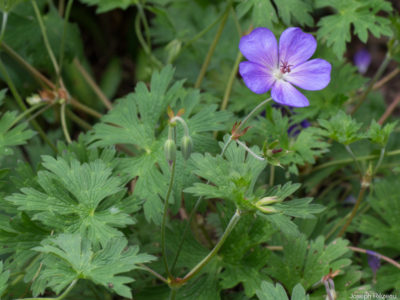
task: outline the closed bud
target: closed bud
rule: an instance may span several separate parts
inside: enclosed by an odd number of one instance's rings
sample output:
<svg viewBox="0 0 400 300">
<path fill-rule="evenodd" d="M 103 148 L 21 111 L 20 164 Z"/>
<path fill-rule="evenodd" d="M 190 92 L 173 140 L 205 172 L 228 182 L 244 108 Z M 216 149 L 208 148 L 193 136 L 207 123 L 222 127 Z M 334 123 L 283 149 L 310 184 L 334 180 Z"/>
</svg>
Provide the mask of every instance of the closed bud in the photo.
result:
<svg viewBox="0 0 400 300">
<path fill-rule="evenodd" d="M 164 149 L 166 158 L 169 163 L 170 163 L 176 159 L 176 147 L 175 143 L 173 139 L 167 139 L 164 145 Z"/>
<path fill-rule="evenodd" d="M 182 141 L 181 148 L 182 154 L 185 160 L 187 160 L 190 156 L 192 151 L 193 145 L 193 143 L 191 138 L 192 137 L 184 135 L 186 136 L 183 136 Z"/>
</svg>

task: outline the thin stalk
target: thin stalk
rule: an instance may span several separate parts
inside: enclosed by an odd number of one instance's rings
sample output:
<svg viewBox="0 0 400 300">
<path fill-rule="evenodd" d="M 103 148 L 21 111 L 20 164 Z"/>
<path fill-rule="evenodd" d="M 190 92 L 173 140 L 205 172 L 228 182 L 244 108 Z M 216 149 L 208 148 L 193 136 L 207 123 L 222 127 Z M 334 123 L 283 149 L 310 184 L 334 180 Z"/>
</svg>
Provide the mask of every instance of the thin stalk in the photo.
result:
<svg viewBox="0 0 400 300">
<path fill-rule="evenodd" d="M 380 80 L 378 81 L 374 84 L 372 89 L 375 90 L 379 89 L 389 81 L 399 74 L 400 72 L 400 68 L 396 68 L 391 72 Z"/>
<path fill-rule="evenodd" d="M 59 14 L 61 17 L 64 15 L 65 1 L 66 0 L 59 0 L 59 4 L 58 8 Z"/>
<path fill-rule="evenodd" d="M 178 289 L 176 288 L 171 288 L 169 298 L 169 300 L 175 300 L 177 293 Z"/>
<path fill-rule="evenodd" d="M 91 108 L 81 103 L 75 99 L 74 98 L 70 98 L 69 101 L 70 104 L 74 107 L 96 118 L 100 119 L 102 116 L 102 114 Z"/>
<path fill-rule="evenodd" d="M 35 113 L 30 116 L 26 121 L 29 122 L 37 117 L 59 102 L 60 99 L 58 99 L 58 100 L 51 103 L 50 103 Z"/>
<path fill-rule="evenodd" d="M 11 128 L 23 119 L 28 115 L 29 115 L 33 112 L 40 108 L 46 104 L 45 102 L 42 102 L 35 105 L 24 111 L 14 119 L 9 128 Z"/>
<path fill-rule="evenodd" d="M 315 172 L 316 171 L 324 168 L 329 167 L 336 165 L 346 164 L 351 162 L 355 159 L 352 158 L 350 159 L 345 159 L 333 161 L 322 164 L 311 170 L 311 172 Z M 362 161 L 375 159 L 379 157 L 379 155 L 367 155 L 365 156 L 356 157 L 357 161 Z M 400 155 L 400 149 L 398 149 L 396 150 L 390 151 L 386 153 L 386 156 L 391 156 Z"/>
<path fill-rule="evenodd" d="M 383 124 L 387 119 L 393 112 L 399 104 L 400 102 L 400 95 L 398 95 L 392 103 L 387 107 L 385 111 L 381 117 L 378 122 L 380 125 L 384 125 Z"/>
<path fill-rule="evenodd" d="M 93 129 L 92 128 L 92 126 L 88 123 L 72 112 L 71 110 L 67 109 L 66 110 L 66 114 L 69 118 L 70 119 L 78 125 L 84 129 L 89 130 Z"/>
<path fill-rule="evenodd" d="M 194 267 L 191 271 L 186 274 L 182 280 L 180 280 L 178 286 L 180 286 L 187 282 L 189 280 L 199 272 L 200 272 L 203 267 L 208 264 L 208 263 L 218 252 L 226 240 L 229 235 L 232 231 L 238 222 L 241 216 L 241 212 L 238 210 L 236 210 L 235 213 L 231 219 L 223 234 L 218 242 L 208 255 Z"/>
<path fill-rule="evenodd" d="M 23 100 L 12 81 L 8 74 L 8 73 L 1 59 L 0 60 L 0 71 L 2 74 L 11 92 L 16 100 L 22 111 L 26 111 L 28 109 L 27 108 Z M 34 120 L 31 121 L 31 122 L 36 131 L 37 131 L 43 140 L 57 153 L 57 149 L 49 139 L 43 130 L 38 123 Z"/>
<path fill-rule="evenodd" d="M 172 163 L 171 173 L 170 178 L 167 194 L 165 198 L 164 209 L 163 217 L 161 229 L 161 239 L 162 257 L 165 269 L 168 276 L 168 278 L 173 278 L 173 277 L 169 268 L 168 265 L 166 254 L 166 244 L 165 239 L 166 223 L 168 212 L 168 207 L 170 194 L 171 194 L 174 181 L 176 162 L 176 158 L 175 158 Z M 176 127 L 174 127 L 174 132 L 176 129 Z M 175 133 L 174 136 L 176 136 Z"/>
<path fill-rule="evenodd" d="M 139 0 L 137 4 L 139 14 L 142 21 L 143 26 L 145 30 L 146 37 L 146 41 L 149 48 L 150 50 L 151 48 L 151 43 L 149 26 L 144 10 Z"/>
<path fill-rule="evenodd" d="M 229 1 L 225 10 L 224 14 L 212 43 L 209 48 L 208 52 L 202 66 L 194 87 L 199 88 L 203 79 L 215 49 L 218 42 L 220 38 L 228 18 L 230 11 L 232 3 L 232 1 Z"/>
<path fill-rule="evenodd" d="M 181 252 L 185 237 L 190 225 L 195 213 L 197 210 L 203 198 L 201 195 L 197 200 L 191 212 L 190 213 L 188 220 L 181 237 L 178 247 L 178 249 L 171 267 L 172 272 L 173 272 Z M 237 131 L 246 124 L 247 121 L 263 106 L 271 100 L 272 100 L 272 98 L 268 98 L 255 107 L 243 120 L 237 127 Z M 232 136 L 229 136 L 229 137 L 224 144 L 220 154 L 221 158 L 223 156 L 226 150 L 232 141 Z M 208 180 L 206 184 L 210 183 Z"/>
<path fill-rule="evenodd" d="M 74 0 L 69 0 L 67 5 L 66 12 L 64 18 L 63 32 L 60 50 L 59 55 L 59 73 L 57 73 L 57 82 L 59 82 L 61 77 L 61 73 L 64 59 L 64 52 L 66 36 L 66 31 L 71 11 L 71 10 Z M 61 0 L 60 3 L 59 8 L 60 16 L 63 16 L 64 8 L 64 1 L 66 0 Z"/>
<path fill-rule="evenodd" d="M 0 45 L 2 41 L 4 36 L 7 23 L 8 19 L 8 14 L 7 12 L 3 12 L 3 16 L 1 29 L 0 34 Z"/>
<path fill-rule="evenodd" d="M 138 264 L 139 268 L 150 273 L 165 283 L 168 284 L 168 282 L 166 278 L 165 278 L 161 275 L 152 269 L 147 266 L 143 264 Z"/>
<path fill-rule="evenodd" d="M 369 184 L 361 184 L 361 189 L 358 196 L 357 200 L 349 217 L 346 222 L 342 228 L 339 232 L 337 236 L 337 237 L 341 237 L 346 231 L 348 227 L 351 223 L 354 218 L 361 203 L 364 197 L 365 193 L 369 186 Z"/>
<path fill-rule="evenodd" d="M 61 123 L 63 132 L 67 142 L 68 142 L 68 144 L 72 143 L 72 141 L 70 135 L 68 131 L 68 129 L 65 116 L 65 108 L 66 104 L 65 102 L 61 104 L 60 112 L 61 116 Z"/>
<path fill-rule="evenodd" d="M 54 54 L 48 39 L 45 26 L 41 15 L 38 7 L 36 3 L 36 0 L 31 0 L 32 5 L 34 9 L 36 17 L 38 21 L 41 31 L 42 35 L 45 45 L 47 51 L 51 60 L 56 73 L 57 74 L 59 74 L 60 70 Z"/>
<path fill-rule="evenodd" d="M 240 51 L 239 51 L 236 58 L 234 65 L 232 68 L 228 81 L 224 94 L 223 100 L 220 107 L 220 110 L 225 110 L 228 104 L 229 99 L 232 89 L 234 81 L 236 77 L 240 61 L 241 61 L 242 57 L 242 55 Z"/>
<path fill-rule="evenodd" d="M 383 147 L 380 152 L 379 160 L 378 161 L 374 169 L 373 174 L 375 174 L 377 172 L 381 165 L 383 161 L 385 155 L 385 151 L 386 149 L 387 148 Z"/>
<path fill-rule="evenodd" d="M 15 299 L 18 300 L 61 300 L 65 298 L 73 288 L 78 281 L 78 279 L 76 279 L 71 282 L 71 283 L 63 293 L 59 296 L 55 298 L 29 298 Z"/>
<path fill-rule="evenodd" d="M 80 63 L 79 60 L 76 59 L 75 58 L 73 62 L 85 80 L 99 98 L 108 110 L 112 109 L 112 104 L 111 102 L 96 83 L 90 75 L 86 70 Z"/>
<path fill-rule="evenodd" d="M 273 165 L 270 166 L 270 172 L 269 185 L 271 188 L 274 184 L 275 172 L 275 166 Z"/>
<path fill-rule="evenodd" d="M 353 159 L 353 160 L 357 167 L 361 175 L 362 173 L 363 175 L 363 171 L 361 167 L 361 166 L 358 161 L 357 158 L 349 145 L 345 145 L 345 148 L 346 150 L 350 155 Z"/>
<path fill-rule="evenodd" d="M 353 114 L 359 109 L 366 99 L 367 96 L 372 89 L 377 80 L 381 77 L 383 73 L 386 69 L 391 59 L 391 54 L 390 56 L 388 52 L 383 61 L 375 74 L 369 83 L 365 91 L 359 96 L 358 101 L 355 107 L 352 109 L 351 114 Z"/>
<path fill-rule="evenodd" d="M 254 152 L 244 143 L 239 140 L 236 140 L 236 143 L 240 146 L 244 148 L 249 154 L 258 160 L 263 161 L 265 161 L 265 158 L 261 157 Z"/>
</svg>

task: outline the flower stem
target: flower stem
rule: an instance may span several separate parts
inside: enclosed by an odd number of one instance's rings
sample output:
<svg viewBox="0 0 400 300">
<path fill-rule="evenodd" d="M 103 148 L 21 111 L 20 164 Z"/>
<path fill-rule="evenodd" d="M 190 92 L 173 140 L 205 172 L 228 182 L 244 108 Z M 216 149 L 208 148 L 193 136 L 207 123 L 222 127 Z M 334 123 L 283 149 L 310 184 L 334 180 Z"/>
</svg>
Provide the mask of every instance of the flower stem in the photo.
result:
<svg viewBox="0 0 400 300">
<path fill-rule="evenodd" d="M 161 275 L 149 267 L 143 264 L 139 264 L 137 265 L 141 267 L 139 268 L 150 273 L 165 283 L 168 284 L 168 282 L 166 278 L 165 278 Z"/>
<path fill-rule="evenodd" d="M 383 161 L 385 155 L 385 151 L 386 149 L 387 148 L 383 147 L 380 152 L 380 156 L 378 161 L 373 172 L 374 175 L 377 172 L 381 165 Z"/>
<path fill-rule="evenodd" d="M 45 26 L 38 7 L 36 3 L 36 0 L 31 0 L 32 5 L 41 31 L 45 46 L 51 60 L 54 68 L 57 75 L 60 73 L 60 69 L 57 62 L 48 39 Z"/>
<path fill-rule="evenodd" d="M 40 108 L 46 104 L 45 102 L 41 102 L 37 104 L 24 111 L 14 119 L 9 128 L 11 128 L 28 115 L 29 115 L 36 110 Z"/>
<path fill-rule="evenodd" d="M 242 58 L 242 55 L 240 51 L 239 51 L 236 58 L 234 65 L 232 68 L 225 91 L 222 103 L 221 102 L 220 110 L 225 110 L 228 104 L 229 99 L 232 89 L 235 77 L 236 77 L 238 69 L 239 64 Z"/>
<path fill-rule="evenodd" d="M 167 273 L 169 279 L 172 279 L 173 277 L 169 268 L 166 253 L 166 244 L 165 239 L 166 223 L 168 212 L 168 208 L 170 193 L 171 195 L 174 180 L 176 163 L 176 157 L 172 162 L 170 180 L 167 193 L 165 199 L 163 217 L 161 229 L 161 239 L 162 257 L 166 273 Z M 176 133 L 175 135 L 176 127 L 174 127 L 174 140 L 176 135 Z"/>
<path fill-rule="evenodd" d="M 393 112 L 396 108 L 400 102 L 400 95 L 398 95 L 392 103 L 388 106 L 383 114 L 380 118 L 378 122 L 380 125 L 384 125 L 383 124 L 387 119 Z"/>
<path fill-rule="evenodd" d="M 188 230 L 195 213 L 197 210 L 204 196 L 200 196 L 197 200 L 193 208 L 190 213 L 187 223 L 182 234 L 178 247 L 178 249 L 171 267 L 172 272 L 173 272 L 180 254 L 185 238 L 186 234 Z M 272 100 L 272 98 L 268 98 L 255 107 L 243 120 L 239 125 L 238 128 L 239 129 L 263 106 L 271 100 Z M 220 156 L 222 157 L 224 154 L 226 150 L 232 141 L 232 136 L 229 136 L 229 137 L 225 142 L 222 149 L 221 150 Z M 210 183 L 208 180 L 206 184 Z"/>
<path fill-rule="evenodd" d="M 363 174 L 363 171 L 360 164 L 359 165 L 359 160 L 358 162 L 357 158 L 351 148 L 350 145 L 345 145 L 345 148 L 346 150 L 350 155 L 353 159 L 353 160 L 356 165 L 357 169 L 359 170 L 360 174 Z"/>
<path fill-rule="evenodd" d="M 238 140 L 236 140 L 237 144 L 244 148 L 249 154 L 258 160 L 263 161 L 266 159 L 262 157 L 261 157 L 258 155 L 253 151 L 244 143 Z"/>
<path fill-rule="evenodd" d="M 72 141 L 70 135 L 68 131 L 68 129 L 65 116 L 65 107 L 66 105 L 65 100 L 61 105 L 60 111 L 61 117 L 61 123 L 63 132 L 65 137 L 68 144 L 72 143 Z"/>
<path fill-rule="evenodd" d="M 184 278 L 177 283 L 177 286 L 181 286 L 189 280 L 199 272 L 218 252 L 226 240 L 229 235 L 232 231 L 238 222 L 241 216 L 241 212 L 238 210 L 236 210 L 235 213 L 231 219 L 223 234 L 218 242 L 208 255 L 201 261 L 190 271 L 186 274 Z"/>
<path fill-rule="evenodd" d="M 61 78 L 61 72 L 64 59 L 65 42 L 68 22 L 74 0 L 69 0 L 67 6 L 64 18 L 63 33 L 62 38 L 59 55 L 59 72 L 57 75 L 57 82 L 59 82 Z M 59 10 L 61 18 L 63 16 L 64 8 L 64 0 L 60 2 Z"/>
<path fill-rule="evenodd" d="M 232 1 L 229 1 L 226 7 L 224 14 L 222 18 L 216 34 L 211 45 L 210 45 L 209 49 L 198 76 L 194 87 L 196 88 L 200 88 L 203 79 L 215 49 L 218 42 L 220 38 L 228 18 L 230 11 L 232 3 Z"/>
</svg>

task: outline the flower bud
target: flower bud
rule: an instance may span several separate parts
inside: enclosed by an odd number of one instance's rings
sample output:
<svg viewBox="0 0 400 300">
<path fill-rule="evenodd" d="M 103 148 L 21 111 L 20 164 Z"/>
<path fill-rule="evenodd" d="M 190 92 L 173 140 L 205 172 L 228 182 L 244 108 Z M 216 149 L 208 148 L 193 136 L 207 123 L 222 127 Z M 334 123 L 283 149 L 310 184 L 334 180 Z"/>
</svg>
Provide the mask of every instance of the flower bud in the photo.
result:
<svg viewBox="0 0 400 300">
<path fill-rule="evenodd" d="M 185 160 L 187 160 L 190 156 L 192 151 L 193 145 L 193 143 L 191 138 L 192 137 L 184 135 L 182 139 L 181 148 L 182 154 Z"/>
<path fill-rule="evenodd" d="M 38 104 L 41 102 L 42 102 L 42 100 L 40 96 L 36 94 L 35 94 L 31 96 L 26 99 L 27 103 L 31 106 Z"/>
<path fill-rule="evenodd" d="M 176 157 L 176 147 L 175 143 L 173 139 L 167 139 L 164 145 L 164 149 L 166 158 L 168 162 L 170 162 L 175 161 Z"/>
</svg>

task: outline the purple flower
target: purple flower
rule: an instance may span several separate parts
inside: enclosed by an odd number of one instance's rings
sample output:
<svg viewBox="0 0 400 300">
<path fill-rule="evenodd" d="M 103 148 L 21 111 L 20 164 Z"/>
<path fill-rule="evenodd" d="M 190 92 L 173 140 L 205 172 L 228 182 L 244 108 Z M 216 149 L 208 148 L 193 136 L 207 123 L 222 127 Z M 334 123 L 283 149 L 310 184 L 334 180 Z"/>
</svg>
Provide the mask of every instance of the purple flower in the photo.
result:
<svg viewBox="0 0 400 300">
<path fill-rule="evenodd" d="M 367 250 L 366 252 L 368 260 L 368 263 L 373 273 L 375 278 L 377 270 L 380 268 L 380 259 L 379 255 L 375 252 L 370 250 Z"/>
<path fill-rule="evenodd" d="M 354 56 L 354 64 L 357 66 L 359 73 L 364 74 L 367 70 L 371 62 L 371 56 L 369 52 L 364 48 L 356 52 L 356 53 Z"/>
<path fill-rule="evenodd" d="M 281 104 L 296 107 L 302 107 L 310 105 L 308 99 L 293 86 L 294 85 L 306 90 L 319 90 L 325 88 L 330 81 L 330 77 L 331 67 L 330 63 L 322 59 L 316 59 L 308 60 L 314 53 L 316 49 L 317 43 L 314 37 L 310 34 L 305 33 L 299 28 L 292 27 L 285 30 L 282 34 L 279 41 L 279 50 L 277 40 L 273 34 L 269 29 L 260 27 L 255 29 L 249 34 L 242 37 L 239 44 L 239 48 L 242 53 L 248 60 L 239 64 L 239 71 L 247 87 L 254 92 L 261 95 L 271 89 L 271 96 L 274 101 Z"/>
</svg>

